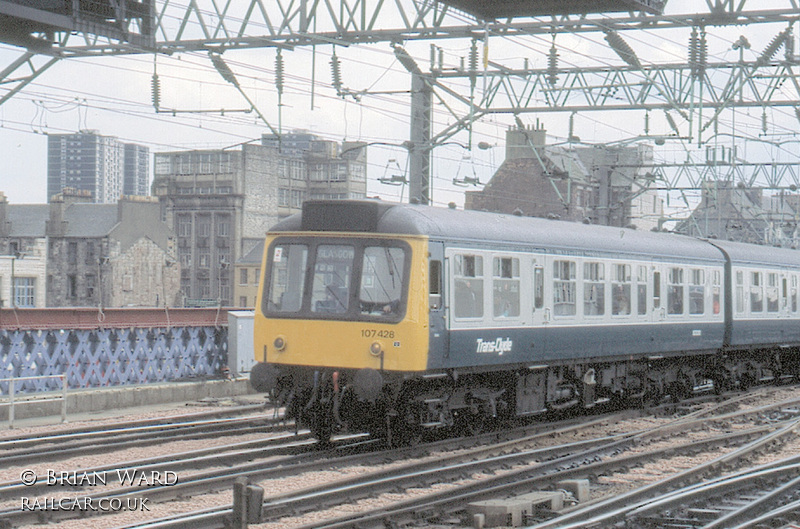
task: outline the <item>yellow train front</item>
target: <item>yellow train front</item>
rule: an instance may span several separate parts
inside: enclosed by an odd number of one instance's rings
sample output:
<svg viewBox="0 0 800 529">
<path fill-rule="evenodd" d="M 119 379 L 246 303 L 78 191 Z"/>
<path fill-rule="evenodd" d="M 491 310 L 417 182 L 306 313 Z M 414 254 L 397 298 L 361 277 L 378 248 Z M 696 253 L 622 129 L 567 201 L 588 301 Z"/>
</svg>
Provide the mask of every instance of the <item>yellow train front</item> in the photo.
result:
<svg viewBox="0 0 800 529">
<path fill-rule="evenodd" d="M 255 319 L 255 355 L 258 362 L 251 373 L 251 381 L 257 390 L 268 392 L 276 405 L 286 406 L 286 416 L 311 429 L 316 438 L 326 440 L 336 431 L 366 431 L 383 434 L 400 411 L 395 408 L 403 380 L 426 370 L 429 333 L 428 259 L 427 240 L 424 236 L 376 233 L 378 221 L 391 207 L 377 202 L 349 202 L 321 201 L 305 203 L 303 215 L 289 218 L 273 228 L 267 236 L 262 269 L 262 290 L 259 295 Z"/>
</svg>

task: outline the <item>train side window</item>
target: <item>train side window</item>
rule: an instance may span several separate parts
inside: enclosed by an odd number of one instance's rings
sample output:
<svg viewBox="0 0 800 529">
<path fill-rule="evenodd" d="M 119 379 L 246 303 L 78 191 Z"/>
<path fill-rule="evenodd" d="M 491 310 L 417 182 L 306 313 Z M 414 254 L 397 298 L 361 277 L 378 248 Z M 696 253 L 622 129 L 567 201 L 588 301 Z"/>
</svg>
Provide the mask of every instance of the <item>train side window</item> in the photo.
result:
<svg viewBox="0 0 800 529">
<path fill-rule="evenodd" d="M 719 270 L 714 270 L 712 276 L 712 306 L 713 314 L 720 314 L 721 301 L 720 297 L 721 287 L 721 276 Z"/>
<path fill-rule="evenodd" d="M 689 310 L 690 314 L 704 314 L 705 310 L 705 271 L 701 269 L 691 269 L 690 272 L 689 297 Z"/>
<path fill-rule="evenodd" d="M 782 301 L 781 305 L 785 308 L 788 307 L 788 280 L 785 276 L 781 278 L 781 297 Z"/>
<path fill-rule="evenodd" d="M 779 312 L 778 280 L 778 273 L 768 273 L 767 276 L 766 295 L 767 303 L 767 312 Z"/>
<path fill-rule="evenodd" d="M 542 266 L 534 265 L 534 274 L 533 278 L 534 292 L 534 309 L 541 309 L 544 304 L 544 270 Z"/>
<path fill-rule="evenodd" d="M 615 264 L 612 268 L 612 288 L 613 292 L 612 303 L 612 315 L 631 315 L 631 267 L 627 264 Z"/>
<path fill-rule="evenodd" d="M 763 297 L 763 272 L 751 272 L 750 299 L 750 307 L 751 313 L 759 312 L 763 312 L 764 308 Z"/>
<path fill-rule="evenodd" d="M 495 257 L 493 260 L 493 293 L 494 317 L 518 317 L 520 314 L 520 298 L 519 259 L 506 257 Z"/>
<path fill-rule="evenodd" d="M 653 308 L 656 309 L 660 308 L 661 294 L 661 281 L 660 277 L 661 273 L 657 271 L 653 271 Z"/>
<path fill-rule="evenodd" d="M 736 271 L 736 309 L 737 313 L 742 313 L 745 311 L 744 304 L 744 276 L 742 271 Z"/>
<path fill-rule="evenodd" d="M 604 277 L 604 264 L 596 262 L 585 262 L 584 267 L 584 315 L 603 315 L 605 306 Z"/>
<path fill-rule="evenodd" d="M 483 318 L 483 257 L 476 255 L 464 255 L 460 254 L 454 256 L 454 316 L 458 318 Z"/>
<path fill-rule="evenodd" d="M 793 313 L 798 313 L 797 279 L 797 275 L 791 275 L 791 309 Z"/>
<path fill-rule="evenodd" d="M 669 268 L 668 281 L 668 298 L 667 302 L 668 306 L 668 313 L 672 315 L 679 315 L 684 313 L 684 269 L 677 267 Z"/>
<path fill-rule="evenodd" d="M 442 262 L 434 259 L 429 262 L 429 304 L 431 310 L 437 310 L 441 308 L 442 292 Z"/>
<path fill-rule="evenodd" d="M 553 262 L 554 284 L 554 306 L 553 310 L 554 316 L 572 316 L 576 314 L 576 265 L 575 261 L 557 260 Z"/>
<path fill-rule="evenodd" d="M 637 310 L 639 315 L 643 315 L 647 314 L 647 270 L 646 266 L 640 265 L 638 267 L 637 282 Z"/>
<path fill-rule="evenodd" d="M 308 246 L 298 244 L 280 244 L 273 248 L 270 256 L 271 260 L 271 276 L 268 286 L 269 290 L 267 306 L 267 311 L 284 312 L 296 312 L 300 311 L 304 294 L 305 282 L 305 276 L 308 258 Z"/>
</svg>

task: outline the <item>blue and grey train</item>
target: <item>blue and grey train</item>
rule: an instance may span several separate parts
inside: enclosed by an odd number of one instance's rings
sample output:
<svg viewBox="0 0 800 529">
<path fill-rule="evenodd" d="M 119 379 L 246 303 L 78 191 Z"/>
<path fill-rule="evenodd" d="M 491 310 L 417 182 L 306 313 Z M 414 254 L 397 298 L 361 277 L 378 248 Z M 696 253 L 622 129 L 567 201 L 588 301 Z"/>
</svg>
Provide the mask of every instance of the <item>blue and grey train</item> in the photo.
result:
<svg viewBox="0 0 800 529">
<path fill-rule="evenodd" d="M 590 407 L 613 400 L 638 402 L 666 398 L 682 399 L 704 387 L 743 387 L 798 374 L 800 338 L 798 299 L 800 251 L 536 218 L 363 200 L 305 202 L 302 213 L 285 219 L 267 233 L 255 322 L 255 366 L 250 377 L 255 389 L 267 392 L 292 417 L 322 440 L 339 431 L 367 431 L 397 438 L 440 427 L 475 428 L 491 419 L 529 416 L 572 407 Z"/>
</svg>

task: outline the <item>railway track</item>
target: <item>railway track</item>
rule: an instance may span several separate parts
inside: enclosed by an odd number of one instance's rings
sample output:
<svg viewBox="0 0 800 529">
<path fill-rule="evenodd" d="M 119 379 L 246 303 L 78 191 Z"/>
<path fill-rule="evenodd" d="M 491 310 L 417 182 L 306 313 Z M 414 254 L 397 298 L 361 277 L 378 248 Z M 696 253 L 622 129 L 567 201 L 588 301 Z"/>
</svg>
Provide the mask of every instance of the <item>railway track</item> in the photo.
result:
<svg viewBox="0 0 800 529">
<path fill-rule="evenodd" d="M 464 506 L 482 500 L 550 488 L 561 480 L 621 471 L 653 461 L 691 452 L 714 453 L 730 446 L 742 447 L 722 463 L 742 460 L 770 443 L 782 442 L 799 428 L 800 421 L 792 410 L 780 410 L 798 402 L 789 402 L 748 411 L 731 412 L 724 409 L 736 405 L 736 401 L 715 407 L 713 411 L 699 412 L 644 431 L 604 438 L 590 438 L 582 442 L 524 450 L 525 443 L 503 443 L 480 449 L 481 456 L 474 452 L 437 457 L 435 461 L 405 465 L 398 469 L 386 470 L 295 492 L 271 496 L 265 499 L 261 511 L 261 522 L 273 522 L 273 527 L 299 526 L 305 529 L 386 526 L 400 527 L 420 522 L 420 517 L 429 522 L 441 524 L 443 520 L 457 520 L 464 523 Z M 388 508 L 369 509 L 358 507 L 359 514 L 298 524 L 291 518 L 308 511 L 324 510 L 331 505 L 347 503 L 397 490 L 429 488 L 434 484 L 458 483 L 474 473 L 482 473 L 483 477 L 464 484 L 397 503 Z M 663 442 L 667 438 L 684 435 L 688 430 L 704 430 L 711 424 L 726 425 L 734 421 L 746 424 L 756 420 L 764 424 L 740 431 L 710 436 L 682 445 L 641 449 L 640 453 L 629 454 L 633 447 Z M 224 527 L 233 514 L 229 505 L 211 511 L 191 513 L 191 527 Z M 129 527 L 188 527 L 182 517 Z M 551 527 L 564 527 L 560 520 Z M 579 522 L 575 527 L 586 527 Z M 552 432 L 551 436 L 565 432 Z"/>
<path fill-rule="evenodd" d="M 48 435 L 33 437 L 7 437 L 0 440 L 0 468 L 6 468 L 19 463 L 29 465 L 82 455 L 88 451 L 96 453 L 109 452 L 129 447 L 151 446 L 168 441 L 178 441 L 271 432 L 290 429 L 292 425 L 286 423 L 272 412 L 255 414 L 239 417 L 230 415 L 262 411 L 264 406 L 247 406 L 225 412 L 212 412 L 172 418 L 166 421 L 135 421 L 87 429 L 68 430 Z"/>
<path fill-rule="evenodd" d="M 176 499 L 203 496 L 215 491 L 229 492 L 233 481 L 242 477 L 263 485 L 287 482 L 282 491 L 268 493 L 261 508 L 260 520 L 275 527 L 357 527 L 388 523 L 401 527 L 424 516 L 432 524 L 455 520 L 470 525 L 465 509 L 469 503 L 553 487 L 559 480 L 615 474 L 691 452 L 716 453 L 730 446 L 753 447 L 731 460 L 740 461 L 758 451 L 757 442 L 783 443 L 796 432 L 799 401 L 786 401 L 743 411 L 735 408 L 761 400 L 758 392 L 733 397 L 699 411 L 683 405 L 678 410 L 686 415 L 668 418 L 649 416 L 638 419 L 635 411 L 589 418 L 583 417 L 556 424 L 542 423 L 510 432 L 497 432 L 466 439 L 441 441 L 401 450 L 382 450 L 377 441 L 358 437 L 340 439 L 323 451 L 310 438 L 272 434 L 275 439 L 247 442 L 104 467 L 81 469 L 82 474 L 109 476 L 107 489 L 73 488 L 68 494 L 92 498 L 147 499 L 153 507 L 164 505 L 162 512 L 175 510 L 166 506 Z M 229 497 L 214 507 L 138 524 L 112 516 L 86 518 L 103 522 L 96 527 L 225 527 L 233 516 Z M 359 507 L 361 514 L 343 517 L 326 509 L 410 489 L 433 491 L 411 500 L 389 501 L 390 506 L 373 509 Z M 140 472 L 173 472 L 180 477 L 179 483 L 156 486 L 131 487 L 109 478 L 125 467 Z M 25 511 L 13 507 L 0 511 L 0 527 L 67 520 L 76 513 Z M 17 501 L 23 494 L 31 497 L 53 493 L 53 486 L 21 487 L 19 483 L 0 484 L 0 500 Z M 321 485 L 296 487 L 308 475 L 336 468 L 340 476 Z M 566 527 L 570 520 L 539 520 L 543 527 Z M 321 511 L 328 521 L 305 521 L 304 513 Z M 631 511 L 645 506 L 644 499 L 632 499 L 623 505 Z M 577 527 L 585 526 L 578 516 L 580 506 L 561 516 L 573 516 Z M 677 487 L 649 492 L 647 498 L 669 495 Z M 690 434 L 700 438 L 676 445 L 675 439 Z M 632 420 L 646 423 L 635 431 L 625 432 Z M 609 524 L 623 523 L 629 515 L 626 510 Z M 602 504 L 596 501 L 591 508 L 596 516 Z M 643 519 L 662 515 L 642 512 Z"/>
</svg>

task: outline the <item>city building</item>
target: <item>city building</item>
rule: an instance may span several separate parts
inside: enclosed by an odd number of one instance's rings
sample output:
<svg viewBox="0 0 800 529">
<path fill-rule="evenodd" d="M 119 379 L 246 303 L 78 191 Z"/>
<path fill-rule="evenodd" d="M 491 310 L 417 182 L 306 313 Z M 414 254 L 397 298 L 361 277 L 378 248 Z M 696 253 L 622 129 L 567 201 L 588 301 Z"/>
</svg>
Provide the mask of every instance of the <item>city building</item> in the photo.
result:
<svg viewBox="0 0 800 529">
<path fill-rule="evenodd" d="M 111 204 L 117 202 L 122 195 L 148 195 L 149 172 L 149 148 L 140 145 L 122 143 L 115 137 L 101 135 L 96 131 L 87 130 L 72 134 L 48 134 L 48 200 L 68 188 L 90 192 L 93 202 Z"/>
<path fill-rule="evenodd" d="M 243 308 L 251 308 L 255 307 L 260 281 L 261 268 L 264 246 L 263 240 L 243 257 L 236 262 L 235 267 L 234 300 L 237 301 L 236 306 Z"/>
<path fill-rule="evenodd" d="M 0 298 L 5 306 L 30 307 L 140 307 L 175 306 L 183 303 L 179 293 L 180 272 L 174 249 L 174 233 L 160 219 L 160 206 L 157 200 L 149 197 L 122 197 L 117 204 L 93 204 L 91 192 L 67 189 L 52 198 L 50 204 L 10 205 L 0 192 Z M 15 285 L 11 291 L 3 285 Z"/>
<path fill-rule="evenodd" d="M 181 267 L 181 290 L 188 306 L 200 306 L 213 304 L 236 305 L 239 301 L 232 288 L 239 279 L 235 275 L 235 263 L 262 242 L 267 230 L 280 219 L 300 211 L 304 201 L 310 199 L 364 198 L 366 194 L 366 144 L 353 142 L 338 143 L 321 139 L 307 133 L 291 133 L 280 137 L 264 136 L 261 145 L 245 144 L 233 149 L 168 152 L 155 154 L 155 165 L 152 192 L 161 201 L 162 219 L 177 233 L 177 252 Z"/>
<path fill-rule="evenodd" d="M 465 208 L 590 223 L 650 230 L 658 227 L 663 214 L 663 201 L 651 186 L 653 178 L 646 168 L 652 166 L 653 154 L 651 145 L 620 146 L 546 146 L 546 130 L 538 128 L 510 128 L 506 135 L 506 158 L 501 166 L 481 191 L 466 191 Z"/>
<path fill-rule="evenodd" d="M 708 182 L 702 189 L 701 201 L 688 218 L 682 221 L 676 226 L 675 231 L 693 236 L 714 238 L 758 244 L 766 244 L 794 248 L 800 247 L 800 195 L 783 191 L 770 195 L 765 195 L 765 190 L 760 188 L 749 188 L 743 185 L 734 185 L 730 182 Z"/>
</svg>

